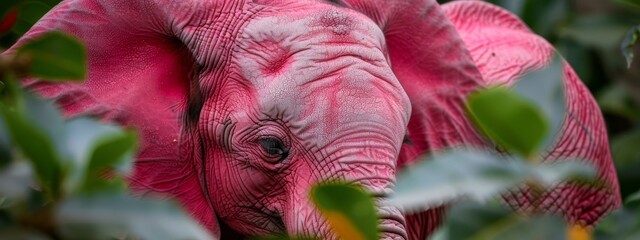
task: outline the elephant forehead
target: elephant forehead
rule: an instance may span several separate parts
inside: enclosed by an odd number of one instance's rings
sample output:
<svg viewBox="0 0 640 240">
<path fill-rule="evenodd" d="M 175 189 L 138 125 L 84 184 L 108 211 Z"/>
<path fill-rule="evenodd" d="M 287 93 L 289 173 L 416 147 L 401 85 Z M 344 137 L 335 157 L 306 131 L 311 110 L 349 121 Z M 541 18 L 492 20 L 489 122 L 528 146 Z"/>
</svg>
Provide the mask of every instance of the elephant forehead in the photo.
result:
<svg viewBox="0 0 640 240">
<path fill-rule="evenodd" d="M 357 60 L 362 60 L 373 63 L 386 63 L 386 59 L 383 53 L 384 39 L 382 32 L 375 24 L 366 17 L 347 9 L 343 9 L 329 5 L 316 3 L 315 5 L 296 5 L 285 9 L 276 8 L 264 11 L 254 17 L 243 30 L 237 40 L 233 60 L 243 78 L 249 81 L 258 89 L 266 88 L 271 82 L 281 80 L 292 80 L 299 84 L 314 80 L 335 71 L 337 67 L 343 67 Z"/>
<path fill-rule="evenodd" d="M 380 29 L 368 18 L 350 10 L 344 9 L 329 5 L 318 5 L 308 9 L 301 7 L 264 13 L 250 22 L 241 33 L 235 49 L 233 64 L 243 80 L 248 81 L 255 91 L 258 106 L 262 112 L 272 116 L 284 116 L 295 126 L 300 126 L 301 135 L 307 135 L 314 138 L 317 143 L 327 142 L 345 127 L 353 127 L 353 123 L 363 126 L 365 122 L 376 127 L 397 131 L 400 139 L 408 120 L 409 100 L 393 73 L 385 57 L 384 38 Z"/>
</svg>

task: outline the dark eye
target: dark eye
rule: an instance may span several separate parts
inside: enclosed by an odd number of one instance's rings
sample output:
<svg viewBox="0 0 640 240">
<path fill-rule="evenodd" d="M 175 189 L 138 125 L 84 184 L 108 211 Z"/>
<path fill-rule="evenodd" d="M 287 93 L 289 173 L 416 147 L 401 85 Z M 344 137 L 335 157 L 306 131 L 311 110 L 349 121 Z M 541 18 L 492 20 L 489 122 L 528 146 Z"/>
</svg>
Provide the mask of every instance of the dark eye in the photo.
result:
<svg viewBox="0 0 640 240">
<path fill-rule="evenodd" d="M 259 144 L 264 152 L 267 158 L 271 161 L 275 160 L 279 162 L 285 159 L 288 155 L 288 150 L 284 144 L 281 140 L 275 137 L 266 137 L 259 140 Z"/>
</svg>

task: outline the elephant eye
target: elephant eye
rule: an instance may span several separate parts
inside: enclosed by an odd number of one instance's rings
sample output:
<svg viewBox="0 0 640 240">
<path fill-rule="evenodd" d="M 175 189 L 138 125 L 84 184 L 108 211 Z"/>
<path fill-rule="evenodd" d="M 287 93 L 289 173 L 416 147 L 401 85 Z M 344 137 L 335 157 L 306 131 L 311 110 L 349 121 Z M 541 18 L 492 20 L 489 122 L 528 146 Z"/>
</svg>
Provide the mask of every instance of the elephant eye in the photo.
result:
<svg viewBox="0 0 640 240">
<path fill-rule="evenodd" d="M 259 139 L 259 144 L 266 156 L 269 162 L 274 162 L 273 160 L 279 162 L 285 159 L 288 155 L 288 150 L 285 146 L 283 142 L 279 139 L 275 137 L 267 137 Z"/>
</svg>

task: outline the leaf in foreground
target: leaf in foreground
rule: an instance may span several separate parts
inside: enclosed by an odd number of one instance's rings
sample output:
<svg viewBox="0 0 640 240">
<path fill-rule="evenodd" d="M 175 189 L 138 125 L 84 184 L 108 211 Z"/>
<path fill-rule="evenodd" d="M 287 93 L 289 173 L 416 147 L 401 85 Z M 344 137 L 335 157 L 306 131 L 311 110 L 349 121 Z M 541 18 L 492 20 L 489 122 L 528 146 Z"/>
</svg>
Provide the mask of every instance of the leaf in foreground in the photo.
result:
<svg viewBox="0 0 640 240">
<path fill-rule="evenodd" d="M 633 63 L 634 55 L 634 47 L 638 40 L 638 36 L 640 33 L 640 25 L 631 28 L 628 32 L 621 45 L 621 50 L 626 60 L 627 64 L 627 68 L 631 68 L 631 64 Z"/>
<path fill-rule="evenodd" d="M 75 38 L 61 32 L 54 31 L 45 34 L 27 43 L 18 49 L 17 54 L 19 57 L 23 57 L 30 59 L 31 63 L 29 71 L 30 75 L 46 80 L 56 81 L 61 80 L 82 80 L 86 78 L 87 60 L 86 51 L 84 45 Z"/>
<path fill-rule="evenodd" d="M 66 123 L 67 135 L 66 144 L 69 149 L 71 164 L 71 173 L 65 184 L 65 188 L 69 192 L 74 192 L 78 190 L 85 192 L 94 192 L 104 190 L 108 185 L 104 185 L 107 181 L 103 175 L 104 171 L 117 169 L 116 173 L 125 174 L 127 173 L 133 160 L 133 155 L 136 147 L 137 137 L 135 133 L 130 131 L 126 131 L 116 126 L 108 125 L 101 123 L 96 120 L 85 118 L 75 118 Z"/>
<path fill-rule="evenodd" d="M 424 159 L 418 160 L 418 164 L 409 168 L 398 176 L 394 194 L 390 198 L 390 202 L 407 212 L 415 212 L 442 205 L 448 202 L 464 198 L 468 198 L 481 202 L 489 200 L 499 194 L 532 180 L 538 182 L 544 187 L 551 187 L 563 181 L 575 179 L 588 180 L 595 178 L 595 170 L 584 162 L 563 160 L 553 163 L 543 163 L 535 166 L 526 163 L 524 159 L 513 157 L 505 157 L 494 153 L 476 150 L 467 150 L 461 149 L 447 151 Z"/>
<path fill-rule="evenodd" d="M 358 187 L 341 183 L 328 183 L 315 186 L 311 191 L 311 198 L 322 214 L 328 221 L 335 233 L 343 239 L 364 240 L 374 240 L 379 238 L 378 234 L 377 217 L 373 201 L 370 196 Z"/>
<path fill-rule="evenodd" d="M 27 198 L 30 190 L 31 186 L 35 186 L 34 178 L 31 166 L 27 162 L 23 161 L 14 161 L 8 166 L 0 171 L 0 197 L 7 198 L 11 200 L 22 200 Z"/>
<path fill-rule="evenodd" d="M 469 96 L 467 100 L 467 108 L 469 116 L 478 127 L 492 140 L 509 151 L 518 153 L 523 156 L 528 157 L 534 155 L 541 145 L 549 130 L 549 124 L 541 111 L 531 102 L 518 95 L 509 89 L 502 87 L 496 87 L 477 92 Z"/>
<path fill-rule="evenodd" d="M 621 209 L 616 210 L 603 219 L 596 227 L 594 239 L 604 239 L 627 240 L 633 240 L 640 239 L 640 209 L 636 208 L 631 208 L 626 206 Z"/>
<path fill-rule="evenodd" d="M 548 121 L 550 128 L 543 141 L 542 148 L 549 147 L 555 142 L 556 133 L 559 133 L 564 122 L 566 109 L 565 105 L 565 90 L 563 82 L 564 78 L 564 70 L 563 66 L 564 62 L 560 56 L 556 54 L 552 59 L 551 63 L 547 67 L 527 73 L 516 82 L 513 88 L 515 92 L 525 99 L 532 103 L 541 111 L 543 115 Z"/>
<path fill-rule="evenodd" d="M 137 199 L 126 196 L 96 196 L 88 198 L 77 198 L 63 201 L 57 210 L 56 219 L 58 229 L 64 239 L 112 239 L 124 236 L 145 239 L 214 239 L 199 224 L 188 216 L 175 204 L 166 201 Z"/>
<path fill-rule="evenodd" d="M 480 201 L 486 200 L 505 190 L 523 181 L 525 169 L 522 169 L 523 165 L 519 165 L 492 153 L 474 150 L 454 150 L 439 154 L 427 159 L 420 159 L 418 164 L 409 168 L 398 176 L 395 191 L 389 201 L 407 211 L 411 212 L 439 206 L 461 197 L 468 197 Z"/>
<path fill-rule="evenodd" d="M 501 205 L 487 205 L 472 203 L 465 203 L 463 204 L 457 204 L 450 210 L 442 231 L 446 232 L 445 236 L 440 239 L 469 239 L 473 240 L 506 239 L 533 240 L 541 239 L 556 240 L 565 240 L 567 228 L 565 221 L 560 217 L 554 216 L 542 216 L 527 218 L 512 211 Z"/>
<path fill-rule="evenodd" d="M 625 203 L 628 204 L 638 202 L 640 202 L 640 190 L 632 194 L 626 198 Z"/>
<path fill-rule="evenodd" d="M 47 193 L 55 197 L 59 194 L 59 188 L 58 183 L 60 179 L 61 172 L 59 155 L 60 151 L 55 143 L 51 139 L 52 134 L 57 133 L 59 129 L 55 129 L 57 125 L 56 123 L 57 112 L 51 110 L 45 101 L 37 99 L 31 95 L 24 94 L 26 107 L 25 115 L 23 112 L 2 104 L 0 106 L 0 110 L 8 127 L 12 139 L 22 152 L 31 162 L 41 186 L 45 189 Z M 53 122 L 48 125 L 40 123 L 42 121 L 48 119 Z"/>
</svg>

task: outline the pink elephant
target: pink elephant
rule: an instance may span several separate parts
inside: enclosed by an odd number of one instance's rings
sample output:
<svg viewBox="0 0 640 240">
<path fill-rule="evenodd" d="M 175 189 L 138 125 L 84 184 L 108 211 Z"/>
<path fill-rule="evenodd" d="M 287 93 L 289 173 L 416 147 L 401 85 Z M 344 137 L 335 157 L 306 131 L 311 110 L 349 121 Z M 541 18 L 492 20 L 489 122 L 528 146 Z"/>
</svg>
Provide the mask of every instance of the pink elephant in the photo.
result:
<svg viewBox="0 0 640 240">
<path fill-rule="evenodd" d="M 80 38 L 88 47 L 89 70 L 86 82 L 55 84 L 28 80 L 27 86 L 59 104 L 67 116 L 89 115 L 137 129 L 141 136 L 141 146 L 130 183 L 137 194 L 163 193 L 181 202 L 189 212 L 215 235 L 228 238 L 234 234 L 250 236 L 287 232 L 294 235 L 313 235 L 328 239 L 337 238 L 308 199 L 308 191 L 313 184 L 323 180 L 340 179 L 361 184 L 377 199 L 382 237 L 389 239 L 425 239 L 442 220 L 443 207 L 407 216 L 385 202 L 385 197 L 392 192 L 396 173 L 425 153 L 462 145 L 491 147 L 491 143 L 474 129 L 464 114 L 464 100 L 469 92 L 493 84 L 511 84 L 525 73 L 547 66 L 554 52 L 553 47 L 542 38 L 534 34 L 515 16 L 499 8 L 481 1 L 457 1 L 441 6 L 434 0 L 66 0 L 45 15 L 15 46 L 48 31 L 60 30 Z M 503 198 L 510 205 L 521 210 L 539 205 L 544 210 L 563 213 L 572 223 L 591 225 L 620 204 L 618 184 L 609 150 L 606 129 L 597 104 L 571 68 L 566 64 L 565 79 L 568 115 L 553 147 L 546 150 L 544 158 L 552 159 L 574 157 L 588 160 L 598 168 L 598 177 L 606 184 L 602 189 L 563 184 L 546 194 L 541 203 L 532 203 L 525 190 Z"/>
</svg>

